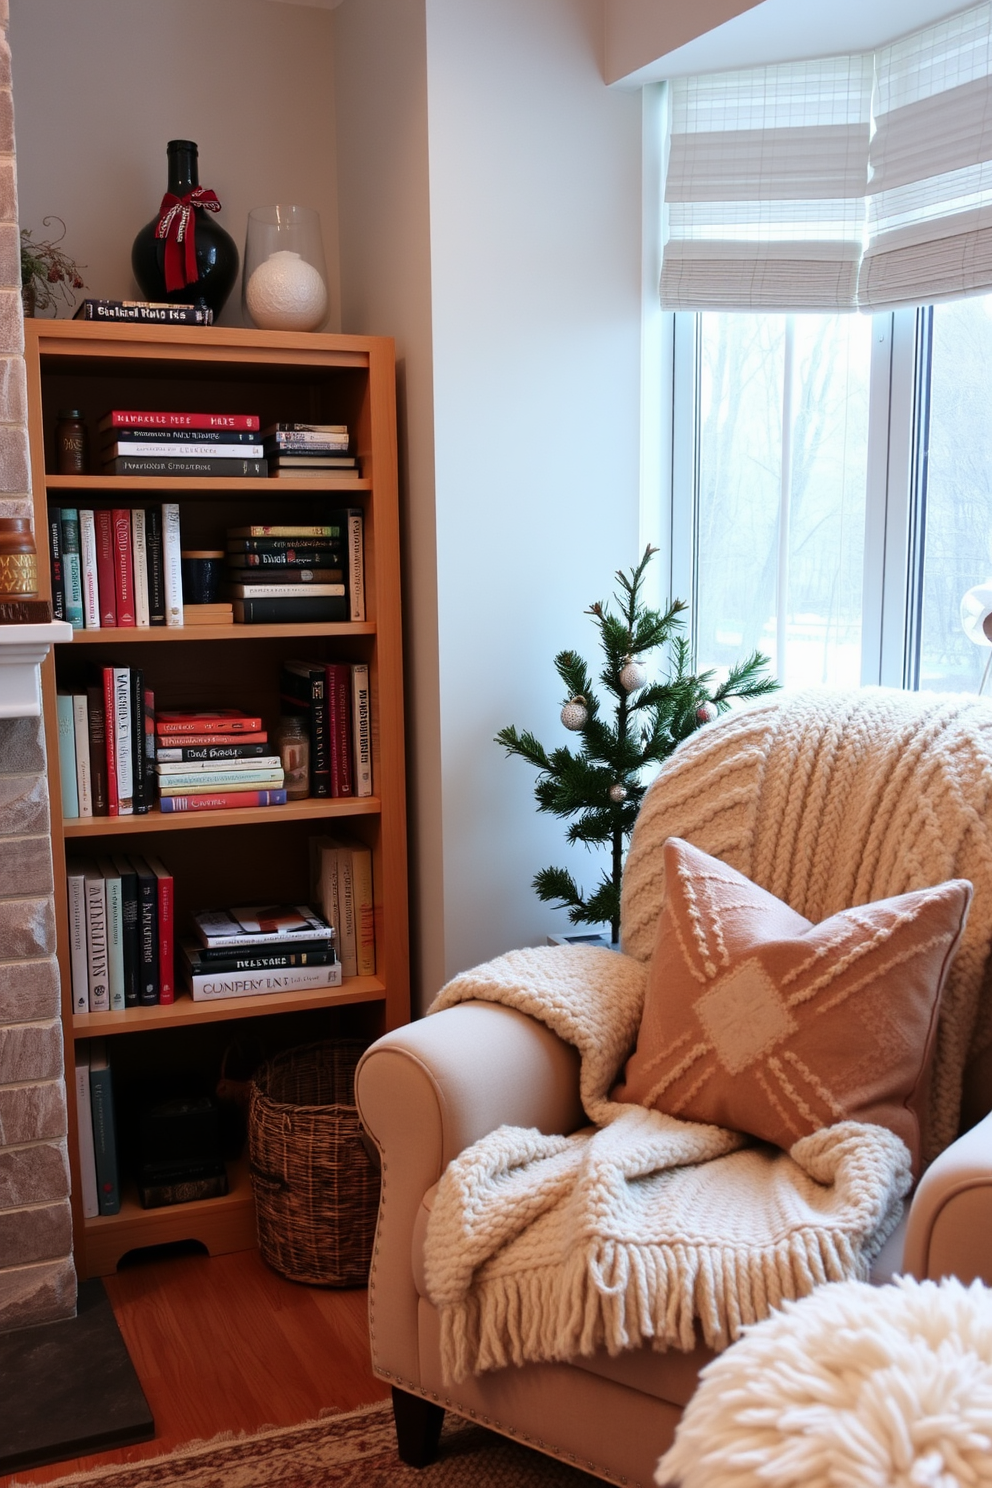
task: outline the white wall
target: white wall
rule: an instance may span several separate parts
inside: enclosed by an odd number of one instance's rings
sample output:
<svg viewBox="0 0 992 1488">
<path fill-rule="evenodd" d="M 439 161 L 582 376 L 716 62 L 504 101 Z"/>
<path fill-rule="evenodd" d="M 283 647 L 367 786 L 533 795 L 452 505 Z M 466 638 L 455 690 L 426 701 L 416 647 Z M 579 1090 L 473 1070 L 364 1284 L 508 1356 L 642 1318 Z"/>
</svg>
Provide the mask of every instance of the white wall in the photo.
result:
<svg viewBox="0 0 992 1488">
<path fill-rule="evenodd" d="M 332 13 L 308 6 L 256 0 L 10 0 L 20 221 L 43 237 L 42 218 L 53 213 L 66 221 L 66 251 L 84 265 L 87 294 L 115 298 L 135 297 L 129 254 L 136 232 L 155 214 L 166 186 L 166 144 L 170 138 L 189 138 L 199 145 L 200 182 L 216 191 L 224 208 L 218 218 L 242 251 L 248 210 L 281 200 L 309 206 L 320 212 L 331 281 L 331 326 L 338 325 L 337 229 L 332 72 Z M 224 323 L 240 324 L 240 278 L 222 316 Z"/>
<path fill-rule="evenodd" d="M 421 901 L 418 967 L 424 1000 L 450 973 L 514 945 L 536 942 L 567 921 L 538 902 L 529 884 L 538 867 L 569 860 L 560 823 L 536 815 L 530 767 L 504 758 L 492 737 L 504 723 L 530 727 L 549 743 L 568 740 L 558 718 L 563 697 L 551 660 L 558 650 L 574 645 L 595 660 L 587 605 L 611 591 L 613 570 L 638 558 L 638 398 L 640 290 L 640 100 L 606 90 L 601 77 L 599 0 L 347 0 L 335 14 L 344 326 L 351 331 L 386 329 L 379 316 L 389 303 L 409 383 L 430 375 L 433 395 L 435 473 L 412 459 L 405 498 L 413 543 L 407 548 L 416 808 L 412 879 Z M 421 219 L 414 233 L 403 197 L 410 157 L 429 179 L 430 278 L 423 280 Z M 356 255 L 344 247 L 353 211 L 393 238 Z M 418 265 L 397 303 L 384 277 L 406 241 Z M 377 98 L 376 117 L 389 128 L 370 132 L 364 110 L 371 91 Z M 394 66 L 405 55 L 404 103 L 396 103 Z M 588 884 L 592 860 L 578 849 L 571 862 Z M 414 9 L 426 19 L 422 42 L 407 31 Z M 436 571 L 428 570 L 430 541 L 436 542 Z"/>
</svg>

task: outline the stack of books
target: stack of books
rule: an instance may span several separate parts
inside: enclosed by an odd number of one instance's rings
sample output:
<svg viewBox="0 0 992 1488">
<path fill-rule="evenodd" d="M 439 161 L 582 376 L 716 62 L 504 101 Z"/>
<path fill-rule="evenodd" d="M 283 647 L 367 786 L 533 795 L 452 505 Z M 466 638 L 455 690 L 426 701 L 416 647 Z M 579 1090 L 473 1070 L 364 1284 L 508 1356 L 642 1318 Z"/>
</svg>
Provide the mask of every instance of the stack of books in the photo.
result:
<svg viewBox="0 0 992 1488">
<path fill-rule="evenodd" d="M 109 665 L 90 668 L 84 684 L 57 694 L 58 741 L 62 816 L 67 819 L 140 815 L 148 813 L 155 802 L 154 694 L 146 684 L 142 668 Z"/>
<path fill-rule="evenodd" d="M 78 1040 L 75 1046 L 75 1073 L 78 1141 L 80 1161 L 81 1197 L 84 1218 L 119 1214 L 121 1205 L 120 1181 L 117 1154 L 113 1091 L 107 1039 Z"/>
<path fill-rule="evenodd" d="M 130 1007 L 170 1004 L 175 1001 L 174 949 L 174 879 L 157 857 L 127 856 L 67 860 L 67 885 L 71 981 L 74 1013 L 121 1012 Z"/>
<path fill-rule="evenodd" d="M 261 524 L 228 529 L 225 596 L 232 601 L 236 623 L 311 623 L 365 620 L 363 514 L 359 507 L 328 512 L 326 522 L 311 525 Z"/>
<path fill-rule="evenodd" d="M 49 512 L 49 539 L 54 616 L 79 629 L 184 625 L 182 590 L 180 520 L 178 503 L 165 503 L 148 509 L 110 508 L 102 509 L 52 508 Z"/>
<path fill-rule="evenodd" d="M 340 986 L 343 971 L 335 953 L 335 927 L 322 915 L 308 907 L 270 904 L 199 912 L 192 917 L 197 939 L 182 942 L 185 979 L 194 1002 Z"/>
<path fill-rule="evenodd" d="M 89 298 L 82 300 L 72 318 L 91 321 L 114 322 L 129 322 L 147 324 L 194 324 L 211 325 L 214 319 L 213 310 L 203 306 L 157 302 Z"/>
<path fill-rule="evenodd" d="M 287 799 L 281 757 L 273 751 L 261 718 L 235 709 L 202 712 L 158 712 L 155 717 L 155 763 L 160 809 L 165 812 L 230 809 L 284 805 Z"/>
<path fill-rule="evenodd" d="M 267 477 L 268 468 L 259 434 L 260 417 L 250 414 L 194 413 L 123 410 L 108 411 L 98 426 L 101 443 L 99 462 L 103 475 L 151 477 L 155 476 L 218 477 Z"/>
<path fill-rule="evenodd" d="M 325 917 L 335 928 L 337 953 L 344 976 L 373 976 L 376 968 L 375 923 L 371 849 L 363 843 L 348 836 L 310 838 L 310 867 L 312 896 L 321 906 Z"/>
<path fill-rule="evenodd" d="M 280 704 L 285 713 L 304 717 L 310 742 L 309 763 L 309 795 L 316 797 L 371 796 L 372 790 L 371 709 L 368 666 L 363 663 L 326 663 L 320 660 L 290 660 L 282 665 L 280 677 Z"/>
<path fill-rule="evenodd" d="M 320 478 L 323 482 L 338 475 L 351 480 L 358 474 L 358 459 L 349 453 L 349 433 L 346 425 L 311 423 L 275 423 L 262 431 L 263 447 L 268 460 L 270 475 L 275 478 Z"/>
</svg>

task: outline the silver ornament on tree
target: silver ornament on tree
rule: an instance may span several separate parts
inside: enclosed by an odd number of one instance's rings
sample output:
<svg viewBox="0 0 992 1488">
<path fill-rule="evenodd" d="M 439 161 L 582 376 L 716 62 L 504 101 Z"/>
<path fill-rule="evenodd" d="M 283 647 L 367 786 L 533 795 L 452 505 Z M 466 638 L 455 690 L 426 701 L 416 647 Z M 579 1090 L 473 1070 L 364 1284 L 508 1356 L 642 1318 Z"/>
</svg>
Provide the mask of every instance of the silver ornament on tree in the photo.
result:
<svg viewBox="0 0 992 1488">
<path fill-rule="evenodd" d="M 624 665 L 620 671 L 619 678 L 621 684 L 629 694 L 643 687 L 647 678 L 647 670 L 643 665 L 627 655 L 624 659 Z"/>
<path fill-rule="evenodd" d="M 610 787 L 609 792 L 609 796 L 612 802 L 616 804 L 620 804 L 627 799 L 628 793 L 627 787 L 621 783 L 617 783 Z"/>
<path fill-rule="evenodd" d="M 575 695 L 563 707 L 560 715 L 562 724 L 571 731 L 580 731 L 588 721 L 589 716 L 586 698 L 582 695 Z"/>
<path fill-rule="evenodd" d="M 705 701 L 696 708 L 696 719 L 700 725 L 711 722 L 718 716 L 718 708 L 711 702 Z"/>
</svg>

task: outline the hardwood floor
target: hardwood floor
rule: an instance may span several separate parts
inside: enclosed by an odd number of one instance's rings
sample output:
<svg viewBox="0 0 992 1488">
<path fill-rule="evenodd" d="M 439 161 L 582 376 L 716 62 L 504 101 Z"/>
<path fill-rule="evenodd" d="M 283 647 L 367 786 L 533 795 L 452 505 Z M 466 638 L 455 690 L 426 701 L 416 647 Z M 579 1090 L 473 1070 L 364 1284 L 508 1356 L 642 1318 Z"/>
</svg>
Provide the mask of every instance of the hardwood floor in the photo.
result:
<svg viewBox="0 0 992 1488">
<path fill-rule="evenodd" d="M 207 1439 L 222 1432 L 252 1432 L 269 1425 L 291 1425 L 317 1416 L 322 1409 L 349 1410 L 388 1396 L 388 1388 L 373 1377 L 369 1360 L 365 1291 L 311 1288 L 285 1281 L 265 1265 L 255 1250 L 212 1258 L 186 1255 L 144 1262 L 105 1279 L 106 1289 L 156 1423 L 156 1438 L 148 1443 L 0 1477 L 0 1488 L 12 1482 L 43 1483 L 75 1471 L 158 1455 L 193 1439 Z"/>
</svg>

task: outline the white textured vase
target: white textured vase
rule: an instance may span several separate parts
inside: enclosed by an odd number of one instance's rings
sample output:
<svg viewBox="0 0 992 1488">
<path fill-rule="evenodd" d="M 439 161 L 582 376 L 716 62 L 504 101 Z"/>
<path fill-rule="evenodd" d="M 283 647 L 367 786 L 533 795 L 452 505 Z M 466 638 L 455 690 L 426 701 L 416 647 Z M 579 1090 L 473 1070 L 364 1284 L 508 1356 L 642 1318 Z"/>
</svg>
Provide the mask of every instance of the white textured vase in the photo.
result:
<svg viewBox="0 0 992 1488">
<path fill-rule="evenodd" d="M 248 282 L 246 292 L 247 305 L 252 318 L 257 326 L 264 329 L 311 330 L 323 323 L 327 309 L 327 291 L 320 273 L 297 253 L 284 250 L 275 253 L 255 269 Z"/>
</svg>

